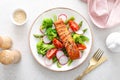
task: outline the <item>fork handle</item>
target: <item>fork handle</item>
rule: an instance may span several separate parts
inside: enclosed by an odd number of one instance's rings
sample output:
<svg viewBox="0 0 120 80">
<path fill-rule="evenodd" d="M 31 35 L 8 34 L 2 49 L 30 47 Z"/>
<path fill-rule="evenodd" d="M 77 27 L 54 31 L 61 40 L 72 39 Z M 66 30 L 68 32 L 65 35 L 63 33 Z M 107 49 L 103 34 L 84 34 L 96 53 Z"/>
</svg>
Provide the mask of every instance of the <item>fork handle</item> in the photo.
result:
<svg viewBox="0 0 120 80">
<path fill-rule="evenodd" d="M 90 72 L 93 65 L 91 65 L 87 67 L 82 74 L 78 76 L 75 80 L 81 80 L 83 76 Z"/>
<path fill-rule="evenodd" d="M 83 76 L 91 71 L 97 67 L 101 64 L 105 62 L 107 59 L 105 56 L 102 56 L 98 63 L 96 65 L 92 65 L 91 67 L 91 65 L 87 67 L 87 68 L 82 74 L 78 76 L 75 80 L 81 80 Z"/>
</svg>

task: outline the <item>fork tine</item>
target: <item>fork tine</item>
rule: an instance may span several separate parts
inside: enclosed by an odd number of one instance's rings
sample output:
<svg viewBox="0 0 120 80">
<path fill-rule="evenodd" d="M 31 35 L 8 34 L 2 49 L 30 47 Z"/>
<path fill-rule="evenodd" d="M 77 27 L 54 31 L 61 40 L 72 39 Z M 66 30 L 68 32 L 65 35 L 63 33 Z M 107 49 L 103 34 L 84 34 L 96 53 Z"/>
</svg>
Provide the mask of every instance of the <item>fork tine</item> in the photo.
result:
<svg viewBox="0 0 120 80">
<path fill-rule="evenodd" d="M 98 61 L 102 56 L 104 52 L 104 51 L 99 48 L 95 53 L 93 56 L 94 59 Z"/>
<path fill-rule="evenodd" d="M 103 54 L 103 50 L 99 49 L 99 50 L 94 57 L 94 59 L 98 61 L 102 56 Z"/>
<path fill-rule="evenodd" d="M 100 51 L 100 47 L 95 53 L 93 56 L 94 57 L 96 57 L 97 56 L 99 51 Z"/>
<path fill-rule="evenodd" d="M 92 70 L 92 66 L 93 68 L 96 64 L 97 66 L 97 62 L 98 64 L 100 60 L 104 52 L 104 51 L 99 48 L 98 50 L 97 48 L 97 50 L 93 56 L 90 60 L 90 63 L 86 70 L 79 76 L 74 80 L 81 80 L 83 76 L 87 74 L 89 71 L 90 70 Z"/>
<path fill-rule="evenodd" d="M 97 62 L 102 56 L 104 52 L 103 50 L 100 50 L 98 54 L 98 56 L 96 56 L 96 57 Z"/>
</svg>

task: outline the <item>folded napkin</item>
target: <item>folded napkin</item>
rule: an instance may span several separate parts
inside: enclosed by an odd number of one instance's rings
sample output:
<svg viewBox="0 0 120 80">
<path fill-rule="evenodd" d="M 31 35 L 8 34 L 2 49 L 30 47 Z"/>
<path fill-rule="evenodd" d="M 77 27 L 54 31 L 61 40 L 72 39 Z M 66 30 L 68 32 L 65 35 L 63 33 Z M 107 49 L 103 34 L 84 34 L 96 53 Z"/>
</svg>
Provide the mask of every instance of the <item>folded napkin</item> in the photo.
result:
<svg viewBox="0 0 120 80">
<path fill-rule="evenodd" d="M 91 19 L 96 26 L 100 28 L 107 28 L 114 27 L 116 25 L 120 24 L 120 0 L 81 0 L 87 3 L 88 5 L 88 9 L 89 15 Z"/>
</svg>

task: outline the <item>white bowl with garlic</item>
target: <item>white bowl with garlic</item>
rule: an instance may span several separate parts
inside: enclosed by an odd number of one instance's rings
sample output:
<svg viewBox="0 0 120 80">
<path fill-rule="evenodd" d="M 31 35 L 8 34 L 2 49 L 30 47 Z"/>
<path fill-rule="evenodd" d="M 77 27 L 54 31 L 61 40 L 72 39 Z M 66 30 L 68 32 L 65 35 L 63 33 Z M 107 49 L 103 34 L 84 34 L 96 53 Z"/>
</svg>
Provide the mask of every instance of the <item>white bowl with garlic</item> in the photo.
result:
<svg viewBox="0 0 120 80">
<path fill-rule="evenodd" d="M 12 13 L 11 18 L 11 19 L 14 24 L 19 26 L 24 25 L 27 21 L 27 14 L 25 10 L 20 8 L 15 9 Z"/>
</svg>

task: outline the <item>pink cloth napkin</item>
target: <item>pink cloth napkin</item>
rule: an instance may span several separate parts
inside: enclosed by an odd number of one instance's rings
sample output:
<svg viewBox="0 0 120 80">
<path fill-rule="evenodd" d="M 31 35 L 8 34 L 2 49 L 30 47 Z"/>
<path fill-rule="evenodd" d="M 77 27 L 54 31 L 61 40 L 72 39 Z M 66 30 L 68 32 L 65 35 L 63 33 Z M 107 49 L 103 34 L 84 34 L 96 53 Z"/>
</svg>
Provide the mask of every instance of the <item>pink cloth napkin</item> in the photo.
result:
<svg viewBox="0 0 120 80">
<path fill-rule="evenodd" d="M 81 0 L 84 1 L 88 4 L 88 9 L 89 15 L 94 24 L 100 28 L 107 28 L 114 27 L 116 25 L 120 24 L 120 0 Z"/>
</svg>

